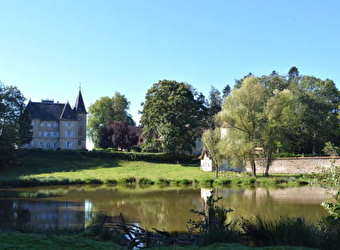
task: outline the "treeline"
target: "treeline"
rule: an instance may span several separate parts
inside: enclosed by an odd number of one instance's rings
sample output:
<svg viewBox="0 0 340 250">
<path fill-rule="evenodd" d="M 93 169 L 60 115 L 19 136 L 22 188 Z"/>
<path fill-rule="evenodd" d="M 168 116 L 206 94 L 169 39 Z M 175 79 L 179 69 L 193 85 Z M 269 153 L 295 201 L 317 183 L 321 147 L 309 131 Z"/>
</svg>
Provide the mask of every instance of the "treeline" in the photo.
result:
<svg viewBox="0 0 340 250">
<path fill-rule="evenodd" d="M 292 67 L 287 74 L 280 74 L 274 71 L 270 75 L 256 76 L 250 73 L 242 79 L 236 80 L 233 89 L 228 84 L 221 90 L 212 87 L 208 97 L 199 92 L 191 84 L 169 80 L 161 80 L 153 84 L 146 94 L 142 107 L 140 124 L 142 128 L 142 135 L 131 129 L 135 123 L 128 111 L 130 103 L 125 96 L 117 92 L 111 97 L 102 97 L 89 107 L 87 134 L 97 148 L 112 148 L 124 150 L 140 150 L 144 152 L 160 152 L 174 154 L 191 153 L 196 144 L 201 138 L 204 131 L 219 128 L 234 128 L 228 130 L 228 137 L 232 140 L 223 146 L 224 150 L 223 157 L 227 156 L 236 164 L 255 157 L 254 148 L 262 148 L 269 167 L 272 155 L 276 153 L 307 154 L 321 155 L 325 153 L 324 148 L 327 142 L 327 152 L 337 152 L 335 145 L 340 145 L 339 117 L 339 92 L 334 82 L 329 79 L 322 80 L 314 76 L 308 76 L 300 75 L 297 67 Z M 30 141 L 32 136 L 30 120 L 25 109 L 25 98 L 16 87 L 0 84 L 0 165 L 11 164 L 15 161 L 15 149 Z M 140 147 L 134 146 L 142 136 L 144 144 Z"/>
<path fill-rule="evenodd" d="M 265 172 L 267 176 L 274 154 L 280 152 L 296 154 L 311 154 L 315 155 L 330 154 L 337 154 L 335 145 L 339 145 L 339 104 L 340 96 L 334 82 L 328 79 L 322 80 L 313 76 L 300 76 L 297 67 L 292 67 L 287 75 L 280 75 L 274 71 L 270 75 L 258 77 L 251 74 L 236 82 L 235 87 L 225 99 L 221 111 L 216 115 L 216 120 L 222 128 L 224 127 L 226 136 L 221 138 L 220 134 L 208 129 L 203 138 L 208 151 L 212 152 L 217 163 L 223 158 L 228 160 L 233 165 L 244 165 L 244 161 L 250 161 L 255 176 L 255 158 L 260 155 L 266 158 L 265 165 Z"/>
<path fill-rule="evenodd" d="M 324 154 L 325 143 L 329 142 L 333 145 L 339 145 L 339 121 L 338 117 L 339 97 L 339 92 L 334 82 L 329 79 L 322 80 L 314 76 L 308 76 L 300 75 L 297 67 L 292 67 L 287 74 L 280 74 L 274 71 L 270 75 L 256 76 L 250 73 L 246 76 L 236 81 L 233 89 L 227 84 L 222 91 L 212 87 L 208 97 L 199 92 L 192 86 L 186 83 L 169 80 L 162 80 L 154 84 L 147 92 L 142 106 L 140 123 L 143 128 L 144 143 L 141 149 L 145 152 L 159 152 L 182 153 L 190 152 L 205 130 L 223 126 L 232 126 L 240 132 L 246 133 L 252 143 L 248 147 L 263 147 L 267 152 L 280 153 L 318 155 Z M 134 124 L 128 112 L 129 103 L 125 97 L 116 93 L 114 97 L 100 100 L 89 108 L 89 133 L 96 147 L 119 147 L 129 149 L 135 139 L 126 126 Z M 245 135 L 234 133 L 234 140 Z M 228 118 L 221 114 L 216 121 L 219 111 L 224 114 L 228 113 Z M 114 124 L 126 120 L 125 124 Z M 229 147 L 238 148 L 236 144 Z M 116 138 L 122 138 L 119 143 Z"/>
</svg>

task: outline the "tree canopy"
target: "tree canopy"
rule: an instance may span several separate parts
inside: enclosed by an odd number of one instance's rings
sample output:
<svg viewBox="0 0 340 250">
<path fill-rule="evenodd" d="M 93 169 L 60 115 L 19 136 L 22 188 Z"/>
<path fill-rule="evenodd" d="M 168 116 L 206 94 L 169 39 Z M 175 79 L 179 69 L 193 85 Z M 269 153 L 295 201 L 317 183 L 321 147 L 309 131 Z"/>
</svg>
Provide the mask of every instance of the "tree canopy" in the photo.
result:
<svg viewBox="0 0 340 250">
<path fill-rule="evenodd" d="M 116 92 L 113 97 L 107 97 L 109 96 L 102 97 L 89 107 L 88 121 L 88 125 L 87 127 L 88 131 L 88 135 L 96 147 L 100 147 L 101 143 L 102 135 L 107 132 L 106 130 L 111 123 L 121 121 L 126 121 L 130 125 L 136 125 L 131 116 L 128 112 L 130 103 L 125 96 L 120 94 L 121 93 Z"/>
<path fill-rule="evenodd" d="M 17 87 L 11 86 L 6 86 L 0 81 L 0 166 L 6 166 L 12 164 L 16 159 L 16 149 L 26 143 L 29 143 L 32 139 L 32 131 L 31 120 L 28 113 L 25 108 L 25 98 Z"/>
<path fill-rule="evenodd" d="M 102 133 L 100 143 L 100 147 L 103 148 L 116 148 L 122 150 L 129 150 L 133 145 L 137 145 L 138 141 L 138 137 L 135 132 L 129 129 L 129 125 L 127 121 L 115 121 L 117 122 L 113 122 L 107 126 L 106 130 Z"/>
<path fill-rule="evenodd" d="M 201 136 L 202 130 L 201 124 L 206 113 L 206 109 L 204 105 L 204 98 L 195 92 L 193 88 L 188 84 L 181 82 L 166 80 L 161 80 L 153 85 L 146 94 L 145 101 L 142 105 L 143 107 L 141 119 L 141 124 L 143 128 L 143 136 L 147 139 L 142 150 L 147 150 L 151 148 L 155 151 L 159 151 L 172 153 L 191 152 L 196 140 Z"/>
<path fill-rule="evenodd" d="M 326 142 L 339 143 L 339 127 L 337 115 L 340 95 L 333 81 L 328 79 L 322 80 L 313 76 L 300 76 L 297 67 L 292 67 L 287 75 L 280 75 L 274 71 L 268 76 L 255 77 L 251 74 L 236 82 L 235 89 L 226 97 L 221 111 L 218 115 L 218 119 L 224 126 L 228 126 L 228 132 L 225 155 L 230 161 L 240 163 L 234 158 L 250 160 L 253 174 L 256 174 L 255 160 L 257 156 L 255 148 L 259 147 L 263 149 L 263 154 L 266 158 L 265 169 L 265 174 L 268 175 L 273 154 L 280 151 L 288 153 L 301 154 L 321 154 Z"/>
</svg>

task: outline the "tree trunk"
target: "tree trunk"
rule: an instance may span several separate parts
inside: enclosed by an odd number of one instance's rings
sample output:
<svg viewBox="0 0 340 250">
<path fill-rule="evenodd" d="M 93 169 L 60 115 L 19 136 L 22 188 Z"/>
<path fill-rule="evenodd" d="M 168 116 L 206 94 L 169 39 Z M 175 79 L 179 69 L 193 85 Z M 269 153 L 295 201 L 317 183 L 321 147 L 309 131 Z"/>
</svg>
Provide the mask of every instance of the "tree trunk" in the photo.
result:
<svg viewBox="0 0 340 250">
<path fill-rule="evenodd" d="M 215 175 L 217 179 L 219 176 L 219 164 L 215 164 Z"/>
<path fill-rule="evenodd" d="M 252 156 L 250 160 L 251 167 L 252 173 L 253 176 L 256 177 L 256 167 L 255 158 Z"/>
<path fill-rule="evenodd" d="M 272 146 L 271 143 L 268 147 L 267 152 L 267 157 L 265 171 L 264 175 L 265 177 L 269 177 L 269 171 L 272 161 L 273 149 L 272 151 Z"/>
<path fill-rule="evenodd" d="M 266 165 L 265 170 L 264 176 L 267 177 L 269 177 L 269 171 L 272 160 L 272 156 L 271 155 L 273 154 L 269 153 L 267 157 Z"/>
</svg>

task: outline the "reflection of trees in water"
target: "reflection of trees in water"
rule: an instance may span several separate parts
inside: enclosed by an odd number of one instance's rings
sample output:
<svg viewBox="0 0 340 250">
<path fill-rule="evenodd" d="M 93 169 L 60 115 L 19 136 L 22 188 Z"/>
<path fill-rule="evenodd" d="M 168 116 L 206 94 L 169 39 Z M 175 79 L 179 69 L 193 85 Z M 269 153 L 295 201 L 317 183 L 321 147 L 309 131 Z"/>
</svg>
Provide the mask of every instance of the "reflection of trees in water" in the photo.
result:
<svg viewBox="0 0 340 250">
<path fill-rule="evenodd" d="M 269 219 L 276 219 L 281 216 L 285 215 L 291 217 L 303 217 L 307 220 L 314 221 L 327 214 L 324 209 L 320 205 L 323 196 L 320 196 L 320 201 L 316 200 L 309 196 L 313 195 L 313 192 L 309 192 L 306 189 L 304 195 L 307 201 L 303 201 L 300 196 L 303 189 L 298 188 L 278 189 L 255 188 L 253 189 L 244 189 L 236 190 L 233 192 L 227 192 L 227 195 L 223 195 L 223 191 L 219 191 L 219 192 L 223 198 L 220 202 L 227 208 L 231 208 L 235 211 L 228 214 L 230 221 L 238 217 L 243 217 L 247 218 L 253 216 L 259 215 Z M 327 197 L 323 194 L 324 199 Z M 294 198 L 295 196 L 299 198 Z"/>
<path fill-rule="evenodd" d="M 178 230 L 180 228 L 186 231 L 187 220 L 192 217 L 192 213 L 190 213 L 190 209 L 195 208 L 201 208 L 199 189 L 184 189 L 182 190 L 168 190 L 154 191 L 138 193 L 130 192 L 125 195 L 119 194 L 112 196 L 110 203 L 110 211 L 107 215 L 116 216 L 122 213 L 127 220 L 131 221 L 142 222 L 142 227 L 164 229 L 168 231 Z M 93 203 L 99 211 L 107 211 L 108 203 L 102 204 L 93 200 Z"/>
<path fill-rule="evenodd" d="M 29 223 L 31 220 L 31 214 L 29 210 L 27 209 L 19 208 L 15 210 L 15 217 L 16 217 L 14 222 L 15 224 L 15 228 L 23 228 L 27 227 Z"/>
<path fill-rule="evenodd" d="M 12 229 L 21 229 L 27 226 L 31 219 L 31 215 L 29 211 L 29 210 L 17 207 L 16 201 L 10 200 L 1 200 L 0 213 L 0 230 L 2 231 L 6 231 Z"/>
<path fill-rule="evenodd" d="M 62 230 L 82 230 L 84 227 L 84 222 L 85 218 L 84 213 L 84 203 L 49 201 L 14 200 L 2 200 L 0 208 L 0 230 L 22 229 L 25 230 L 27 229 L 36 231 L 45 230 L 43 231 L 50 230 L 52 231 L 57 229 Z"/>
<path fill-rule="evenodd" d="M 189 219 L 196 219 L 196 215 L 189 212 L 192 209 L 201 211 L 204 205 L 204 196 L 199 189 L 175 189 L 171 188 L 163 189 L 130 189 L 132 190 L 120 189 L 111 187 L 107 188 L 97 186 L 94 188 L 88 189 L 72 187 L 68 187 L 64 190 L 60 188 L 60 193 L 52 199 L 58 199 L 59 204 L 80 204 L 79 207 L 75 206 L 69 209 L 75 208 L 83 221 L 82 226 L 94 216 L 97 214 L 104 214 L 110 216 L 118 216 L 121 212 L 129 222 L 140 222 L 142 227 L 162 229 L 170 231 L 179 230 L 186 230 L 187 223 Z M 322 199 L 327 197 L 323 192 L 308 188 L 269 189 L 262 188 L 252 189 L 235 188 L 231 189 L 219 188 L 215 190 L 215 194 L 224 198 L 217 204 L 235 210 L 228 214 L 228 219 L 233 220 L 238 217 L 249 217 L 255 215 L 265 215 L 272 218 L 284 215 L 295 217 L 306 216 L 312 220 L 318 219 L 322 216 L 327 214 L 325 210 L 320 206 Z M 12 201 L 8 200 L 1 200 L 0 205 L 0 229 L 15 224 L 13 205 Z M 23 212 L 18 223 L 24 223 L 26 218 Z M 71 215 L 71 210 L 65 208 L 64 212 Z M 35 220 L 36 214 L 31 214 L 31 220 Z M 67 216 L 63 223 L 70 221 Z M 206 189 L 209 194 L 211 189 Z"/>
<path fill-rule="evenodd" d="M 8 230 L 6 229 L 12 228 L 14 220 L 13 202 L 10 200 L 1 200 L 0 213 L 0 230 L 3 231 Z"/>
</svg>

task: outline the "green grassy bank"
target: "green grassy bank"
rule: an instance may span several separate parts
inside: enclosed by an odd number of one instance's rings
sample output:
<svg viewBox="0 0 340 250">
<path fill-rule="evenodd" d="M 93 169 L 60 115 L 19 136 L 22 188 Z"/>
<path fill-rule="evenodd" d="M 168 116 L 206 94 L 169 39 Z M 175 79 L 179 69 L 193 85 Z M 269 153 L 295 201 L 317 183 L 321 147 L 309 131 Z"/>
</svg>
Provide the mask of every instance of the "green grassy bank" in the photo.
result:
<svg viewBox="0 0 340 250">
<path fill-rule="evenodd" d="M 81 235 L 44 235 L 24 233 L 0 233 L 0 249 L 28 249 L 43 250 L 47 249 L 54 250 L 54 249 L 63 250 L 80 249 L 85 250 L 89 249 L 104 250 L 122 250 L 127 248 L 115 244 L 111 241 L 103 241 L 85 237 Z M 153 250 L 160 249 L 164 250 L 181 249 L 185 249 L 192 250 L 196 249 L 219 250 L 256 250 L 262 249 L 267 250 L 302 250 L 313 249 L 311 248 L 284 246 L 277 246 L 257 248 L 258 247 L 248 247 L 241 244 L 215 244 L 205 247 L 192 246 L 178 247 L 180 246 L 168 247 L 147 248 Z"/>
<path fill-rule="evenodd" d="M 167 185 L 221 185 L 225 186 L 232 185 L 303 185 L 308 183 L 301 175 L 289 176 L 274 176 L 270 178 L 252 177 L 247 173 L 231 173 L 233 172 L 220 173 L 219 178 L 215 178 L 215 174 L 211 172 L 204 172 L 199 169 L 199 161 L 193 157 L 173 156 L 161 154 L 128 153 L 116 152 L 91 152 L 28 150 L 21 150 L 19 156 L 20 164 L 9 168 L 0 168 L 0 186 L 29 186 L 50 185 L 83 184 L 113 184 L 136 185 L 148 185 L 152 184 Z"/>
</svg>

